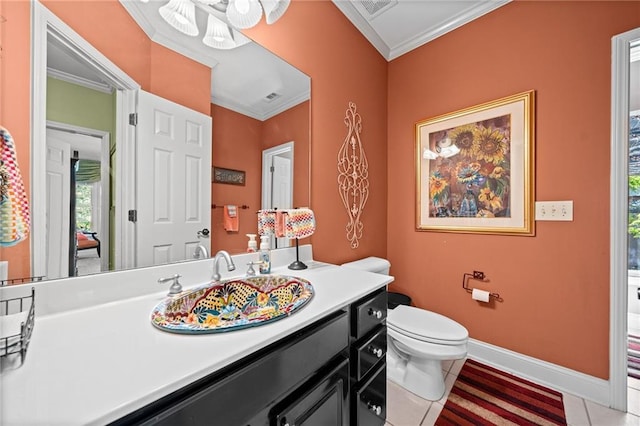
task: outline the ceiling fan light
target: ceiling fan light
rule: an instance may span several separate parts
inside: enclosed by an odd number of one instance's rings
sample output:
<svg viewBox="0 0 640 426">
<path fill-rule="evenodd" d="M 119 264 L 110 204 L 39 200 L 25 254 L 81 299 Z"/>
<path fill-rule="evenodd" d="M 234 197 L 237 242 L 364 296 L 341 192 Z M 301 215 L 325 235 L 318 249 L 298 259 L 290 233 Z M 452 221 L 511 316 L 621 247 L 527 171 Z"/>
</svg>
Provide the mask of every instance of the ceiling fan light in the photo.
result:
<svg viewBox="0 0 640 426">
<path fill-rule="evenodd" d="M 186 35 L 194 36 L 198 35 L 198 30 L 195 19 L 195 5 L 189 0 L 170 0 L 167 4 L 159 8 L 159 13 L 167 23 Z"/>
<path fill-rule="evenodd" d="M 267 24 L 272 24 L 276 22 L 285 12 L 289 6 L 291 0 L 261 0 L 264 10 Z"/>
<path fill-rule="evenodd" d="M 226 12 L 227 19 L 232 26 L 239 29 L 245 29 L 253 27 L 260 21 L 262 14 L 262 6 L 258 0 L 229 0 L 229 3 Z"/>
<path fill-rule="evenodd" d="M 208 20 L 206 33 L 202 41 L 206 45 L 218 49 L 231 49 L 236 47 L 236 43 L 227 24 L 212 15 L 208 15 Z"/>
</svg>

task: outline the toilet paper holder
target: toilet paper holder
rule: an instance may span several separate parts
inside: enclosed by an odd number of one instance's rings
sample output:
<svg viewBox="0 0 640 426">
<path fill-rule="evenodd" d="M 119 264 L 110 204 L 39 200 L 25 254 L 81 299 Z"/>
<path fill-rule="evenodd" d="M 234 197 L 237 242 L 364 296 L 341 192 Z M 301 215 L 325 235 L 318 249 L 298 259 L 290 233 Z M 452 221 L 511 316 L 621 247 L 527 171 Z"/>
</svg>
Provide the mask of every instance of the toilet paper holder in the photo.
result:
<svg viewBox="0 0 640 426">
<path fill-rule="evenodd" d="M 472 275 L 471 273 L 464 273 L 463 277 L 462 286 L 468 293 L 472 293 L 474 289 L 470 287 L 468 281 L 472 279 L 480 281 L 485 281 L 485 276 L 484 272 L 480 271 L 473 271 Z M 489 294 L 490 298 L 494 298 L 498 301 L 502 302 L 503 300 L 498 293 L 490 292 Z"/>
</svg>

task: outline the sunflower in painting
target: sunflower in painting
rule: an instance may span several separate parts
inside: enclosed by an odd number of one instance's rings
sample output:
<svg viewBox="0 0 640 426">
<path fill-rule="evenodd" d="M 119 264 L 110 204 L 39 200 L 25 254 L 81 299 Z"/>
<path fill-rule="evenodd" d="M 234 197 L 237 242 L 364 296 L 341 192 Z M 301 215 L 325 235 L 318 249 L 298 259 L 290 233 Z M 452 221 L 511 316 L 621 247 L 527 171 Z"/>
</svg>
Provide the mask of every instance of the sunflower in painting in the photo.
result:
<svg viewBox="0 0 640 426">
<path fill-rule="evenodd" d="M 495 212 L 502 208 L 502 199 L 493 192 L 489 187 L 485 187 L 480 190 L 478 197 L 478 201 L 484 205 L 488 209 Z"/>
<path fill-rule="evenodd" d="M 500 129 L 493 129 L 481 126 L 475 128 L 474 133 L 476 140 L 473 153 L 476 158 L 480 160 L 484 160 L 492 163 L 496 165 L 500 164 L 505 158 L 508 148 L 508 140 Z"/>
<path fill-rule="evenodd" d="M 467 157 L 473 156 L 474 148 L 475 136 L 474 132 L 475 124 L 468 124 L 461 126 L 455 128 L 449 132 L 448 136 L 453 142 L 460 150 L 460 154 Z"/>
<path fill-rule="evenodd" d="M 448 184 L 447 180 L 442 177 L 439 173 L 435 173 L 430 176 L 429 180 L 430 196 L 432 199 L 437 200 L 446 188 L 447 188 Z"/>
<path fill-rule="evenodd" d="M 476 162 L 460 162 L 457 166 L 456 171 L 456 175 L 457 179 L 460 183 L 467 184 L 471 184 L 477 181 L 480 177 L 479 172 L 481 168 L 480 164 Z"/>
</svg>

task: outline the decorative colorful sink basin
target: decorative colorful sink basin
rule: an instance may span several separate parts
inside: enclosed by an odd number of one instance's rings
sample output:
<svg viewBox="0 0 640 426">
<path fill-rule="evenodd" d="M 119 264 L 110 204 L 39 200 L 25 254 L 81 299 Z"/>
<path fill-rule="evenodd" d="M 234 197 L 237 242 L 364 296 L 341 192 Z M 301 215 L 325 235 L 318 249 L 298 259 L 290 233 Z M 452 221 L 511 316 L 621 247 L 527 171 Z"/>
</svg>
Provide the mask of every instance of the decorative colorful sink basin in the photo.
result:
<svg viewBox="0 0 640 426">
<path fill-rule="evenodd" d="M 309 302 L 315 292 L 309 281 L 299 278 L 281 275 L 265 275 L 226 280 L 218 283 L 205 285 L 164 300 L 155 307 L 151 316 L 152 324 L 162 330 L 176 333 L 197 334 L 225 332 L 265 324 L 286 317 Z"/>
</svg>

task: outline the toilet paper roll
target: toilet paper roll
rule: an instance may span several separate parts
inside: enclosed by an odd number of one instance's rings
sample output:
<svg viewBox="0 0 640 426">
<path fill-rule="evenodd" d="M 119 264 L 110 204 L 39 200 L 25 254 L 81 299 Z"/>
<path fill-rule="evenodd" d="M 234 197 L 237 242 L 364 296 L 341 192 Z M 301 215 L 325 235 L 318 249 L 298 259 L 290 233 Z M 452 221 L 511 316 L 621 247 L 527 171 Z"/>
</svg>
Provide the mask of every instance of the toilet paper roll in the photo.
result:
<svg viewBox="0 0 640 426">
<path fill-rule="evenodd" d="M 472 299 L 482 302 L 489 302 L 490 296 L 490 292 L 482 290 L 477 289 L 473 289 L 472 292 Z"/>
</svg>

